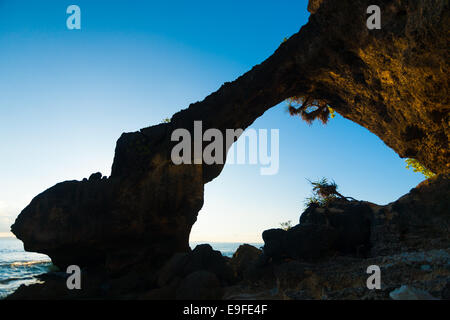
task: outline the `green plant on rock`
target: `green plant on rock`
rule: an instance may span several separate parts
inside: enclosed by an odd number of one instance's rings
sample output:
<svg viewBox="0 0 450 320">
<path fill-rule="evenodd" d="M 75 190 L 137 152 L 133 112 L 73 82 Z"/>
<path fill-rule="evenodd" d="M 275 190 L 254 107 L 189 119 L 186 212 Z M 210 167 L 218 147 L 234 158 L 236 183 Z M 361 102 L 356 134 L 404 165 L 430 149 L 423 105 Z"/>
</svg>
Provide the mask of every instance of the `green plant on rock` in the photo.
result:
<svg viewBox="0 0 450 320">
<path fill-rule="evenodd" d="M 307 207 L 314 206 L 325 207 L 331 202 L 339 199 L 347 201 L 349 200 L 356 200 L 351 197 L 347 197 L 343 195 L 337 191 L 338 186 L 334 181 L 330 181 L 326 178 L 321 179 L 316 181 L 312 181 L 308 180 L 311 184 L 313 188 L 312 189 L 312 196 L 305 198 L 305 206 Z"/>
<path fill-rule="evenodd" d="M 436 175 L 429 169 L 423 165 L 417 160 L 412 158 L 409 158 L 405 160 L 405 161 L 407 165 L 406 167 L 407 169 L 411 169 L 415 172 L 417 172 L 422 173 L 426 178 L 430 178 Z"/>
<path fill-rule="evenodd" d="M 280 223 L 280 225 L 282 229 L 287 231 L 288 230 L 292 227 L 292 223 L 291 220 L 288 220 L 288 221 Z"/>
<path fill-rule="evenodd" d="M 170 123 L 171 121 L 171 119 L 169 118 L 164 118 L 161 123 Z"/>
</svg>

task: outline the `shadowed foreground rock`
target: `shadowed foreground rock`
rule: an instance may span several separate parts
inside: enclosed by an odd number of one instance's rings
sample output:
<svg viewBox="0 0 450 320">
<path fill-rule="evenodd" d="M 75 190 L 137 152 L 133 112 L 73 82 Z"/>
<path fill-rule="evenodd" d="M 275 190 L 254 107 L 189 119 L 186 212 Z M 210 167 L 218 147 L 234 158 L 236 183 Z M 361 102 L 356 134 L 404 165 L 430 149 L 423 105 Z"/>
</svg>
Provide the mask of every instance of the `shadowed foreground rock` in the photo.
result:
<svg viewBox="0 0 450 320">
<path fill-rule="evenodd" d="M 310 207 L 301 215 L 300 224 L 287 231 L 279 229 L 268 230 L 263 233 L 265 244 L 262 251 L 247 244 L 240 246 L 231 259 L 224 257 L 208 245 L 199 245 L 189 253 L 182 252 L 176 253 L 155 273 L 149 273 L 150 268 L 143 266 L 131 268 L 126 273 L 112 277 L 97 269 L 87 266 L 83 271 L 82 290 L 73 292 L 66 289 L 66 273 L 50 273 L 40 278 L 46 283 L 27 287 L 22 286 L 9 299 L 215 299 L 395 299 L 425 297 L 436 299 L 449 299 L 450 277 L 450 180 L 448 175 L 441 175 L 422 183 L 395 202 L 382 206 L 360 201 L 336 201 L 323 208 Z M 382 286 L 380 290 L 368 290 L 366 286 L 367 275 L 366 268 L 371 265 L 380 266 L 382 274 Z"/>
<path fill-rule="evenodd" d="M 346 201 L 338 201 L 321 210 L 317 208 L 309 208 L 301 215 L 300 224 L 287 231 L 276 229 L 265 231 L 263 235 L 265 242 L 263 253 L 265 263 L 254 264 L 251 270 L 238 285 L 227 288 L 224 295 L 224 299 L 449 299 L 450 274 L 450 180 L 448 176 L 441 175 L 420 184 L 398 200 L 385 206 L 380 206 L 364 202 Z M 376 265 L 381 268 L 381 290 L 369 290 L 365 284 L 369 276 L 366 272 L 367 266 Z M 327 234 L 321 226 L 327 226 L 331 232 Z M 313 224 L 318 228 L 309 228 Z M 289 241 L 290 237 L 296 241 Z"/>
<path fill-rule="evenodd" d="M 264 252 L 268 257 L 279 259 L 287 257 L 313 260 L 328 255 L 334 255 L 337 251 L 341 254 L 353 254 L 363 256 L 368 252 L 370 245 L 370 228 L 373 217 L 373 209 L 376 205 L 365 202 L 341 200 L 335 200 L 328 208 L 320 208 L 316 206 L 309 207 L 301 216 L 300 223 L 286 231 L 281 229 L 273 229 L 264 231 L 263 235 L 263 240 L 265 241 Z"/>
<path fill-rule="evenodd" d="M 311 1 L 309 8 L 312 14 L 307 25 L 281 45 L 271 57 L 231 83 L 225 83 L 217 92 L 175 114 L 170 122 L 142 129 L 138 132 L 122 134 L 117 143 L 111 177 L 102 179 L 98 174 L 85 181 L 68 181 L 60 183 L 38 195 L 21 213 L 12 227 L 12 232 L 24 242 L 25 250 L 48 254 L 54 263 L 61 268 L 74 264 L 87 268 L 102 268 L 110 277 L 119 277 L 133 270 L 143 270 L 152 275 L 176 252 L 189 252 L 188 240 L 191 229 L 203 204 L 203 185 L 220 175 L 223 165 L 174 165 L 169 157 L 172 149 L 171 134 L 176 128 L 185 128 L 193 132 L 193 120 L 203 120 L 203 130 L 210 128 L 227 129 L 246 128 L 268 109 L 292 96 L 306 96 L 325 101 L 343 116 L 365 127 L 379 137 L 402 157 L 414 157 L 438 174 L 450 171 L 448 140 L 449 133 L 448 74 L 448 0 L 433 0 L 385 1 L 382 5 L 382 29 L 370 31 L 366 28 L 366 9 L 372 2 L 367 0 L 343 1 Z M 302 227 L 292 239 L 302 238 L 304 232 Z M 155 280 L 149 275 L 144 283 L 154 284 Z M 320 226 L 324 235 L 329 231 L 327 226 Z M 334 240 L 323 244 L 326 250 Z M 307 248 L 296 253 L 301 256 Z"/>
<path fill-rule="evenodd" d="M 300 217 L 300 223 L 287 231 L 280 229 L 271 229 L 263 232 L 265 257 L 277 260 L 291 258 L 309 261 L 327 258 L 338 255 L 344 255 L 363 258 L 390 255 L 408 250 L 419 250 L 445 249 L 450 248 L 450 180 L 448 175 L 440 175 L 420 183 L 407 194 L 396 201 L 385 206 L 380 206 L 369 202 L 359 201 L 335 200 L 323 208 L 313 205 L 306 209 Z"/>
</svg>

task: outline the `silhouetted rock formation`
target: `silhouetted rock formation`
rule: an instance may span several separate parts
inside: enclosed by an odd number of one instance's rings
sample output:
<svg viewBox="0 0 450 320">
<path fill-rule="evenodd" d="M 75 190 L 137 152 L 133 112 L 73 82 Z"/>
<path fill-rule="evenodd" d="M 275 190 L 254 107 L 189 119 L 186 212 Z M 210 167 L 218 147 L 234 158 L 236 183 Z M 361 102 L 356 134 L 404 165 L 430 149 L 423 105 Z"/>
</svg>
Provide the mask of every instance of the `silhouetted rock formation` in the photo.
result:
<svg viewBox="0 0 450 320">
<path fill-rule="evenodd" d="M 156 271 L 176 252 L 189 252 L 188 242 L 190 231 L 203 204 L 203 189 L 205 184 L 219 175 L 224 165 L 174 165 L 170 158 L 172 146 L 171 133 L 178 128 L 185 128 L 193 132 L 193 120 L 203 120 L 203 129 L 212 128 L 225 129 L 246 128 L 269 108 L 292 96 L 308 96 L 325 100 L 341 115 L 365 127 L 378 136 L 402 157 L 414 157 L 437 173 L 449 172 L 448 79 L 448 0 L 400 1 L 382 2 L 382 29 L 369 31 L 366 27 L 366 9 L 372 2 L 368 0 L 343 1 L 323 0 L 310 2 L 309 8 L 313 12 L 307 25 L 280 46 L 271 57 L 231 83 L 226 83 L 216 92 L 173 116 L 170 123 L 159 124 L 133 133 L 125 133 L 118 139 L 111 176 L 107 179 L 100 179 L 96 174 L 86 181 L 69 181 L 58 184 L 35 197 L 19 216 L 12 228 L 13 233 L 24 242 L 26 250 L 44 253 L 50 256 L 55 264 L 63 268 L 72 263 L 84 267 L 100 266 L 113 275 L 121 275 L 137 265 L 146 265 L 148 272 Z M 321 227 L 324 234 L 328 232 L 327 227 Z M 301 229 L 295 237 L 303 237 Z"/>
<path fill-rule="evenodd" d="M 434 298 L 449 299 L 450 271 L 450 180 L 448 175 L 441 175 L 422 183 L 395 202 L 382 206 L 356 201 L 337 201 L 324 208 L 311 207 L 301 215 L 300 224 L 287 231 L 280 229 L 267 230 L 263 234 L 265 242 L 263 249 L 264 263 L 260 264 L 244 277 L 245 281 L 236 286 L 226 289 L 224 298 L 229 299 L 258 298 L 263 299 L 391 299 L 398 296 L 399 288 L 406 284 L 411 285 L 410 292 L 425 292 Z M 381 269 L 381 290 L 369 290 L 366 286 L 367 275 L 366 270 L 369 265 L 378 265 Z M 411 299 L 418 298 L 412 294 Z"/>
<path fill-rule="evenodd" d="M 308 260 L 322 258 L 328 255 L 335 255 L 336 253 L 347 254 L 364 255 L 369 249 L 370 231 L 371 221 L 373 218 L 372 204 L 364 202 L 340 200 L 335 200 L 326 207 L 322 208 L 314 205 L 307 208 L 300 218 L 300 224 L 293 227 L 288 230 L 276 229 L 267 230 L 263 232 L 263 240 L 265 241 L 264 252 L 267 257 L 278 259 L 289 257 L 289 258 L 304 259 Z"/>
<path fill-rule="evenodd" d="M 177 253 L 163 266 L 157 274 L 157 282 L 158 288 L 152 290 L 141 296 L 144 299 L 218 299 L 222 298 L 223 288 L 236 282 L 233 272 L 227 261 L 220 252 L 213 250 L 209 244 L 198 245 L 191 253 Z"/>
<path fill-rule="evenodd" d="M 448 175 L 440 175 L 423 182 L 413 189 L 406 195 L 396 201 L 385 206 L 381 206 L 367 202 L 336 199 L 323 207 L 312 205 L 305 210 L 300 218 L 300 223 L 286 231 L 281 229 L 271 229 L 263 232 L 263 238 L 265 242 L 263 250 L 266 257 L 276 259 L 291 258 L 305 260 L 323 259 L 338 255 L 348 255 L 356 257 L 373 257 L 399 253 L 406 248 L 417 250 L 421 249 L 425 250 L 450 248 L 450 180 Z"/>
<path fill-rule="evenodd" d="M 230 265 L 232 268 L 237 279 L 241 280 L 248 275 L 248 273 L 258 267 L 258 263 L 260 259 L 262 252 L 261 250 L 254 247 L 248 244 L 244 244 L 239 247 L 233 255 L 230 261 Z"/>
<path fill-rule="evenodd" d="M 407 194 L 397 200 L 385 206 L 380 206 L 375 210 L 374 219 L 371 226 L 371 256 L 380 256 L 398 253 L 406 249 L 415 250 L 421 249 L 426 250 L 450 248 L 450 176 L 447 174 L 443 174 L 424 181 L 414 188 Z"/>
<path fill-rule="evenodd" d="M 101 268 L 87 267 L 83 269 L 82 291 L 69 291 L 65 285 L 66 273 L 51 273 L 41 277 L 46 283 L 27 287 L 23 286 L 8 299 L 79 299 L 98 298 L 161 299 L 384 299 L 391 299 L 402 285 L 409 284 L 413 291 L 423 290 L 435 298 L 448 299 L 450 276 L 449 270 L 450 262 L 450 180 L 448 175 L 439 175 L 420 184 L 398 200 L 385 206 L 380 206 L 366 202 L 337 200 L 322 208 L 310 207 L 301 215 L 300 224 L 287 231 L 274 229 L 262 233 L 266 242 L 262 251 L 249 245 L 241 245 L 231 259 L 224 257 L 208 245 L 200 245 L 188 253 L 182 252 L 176 253 L 156 272 L 151 272 L 151 267 L 139 264 L 128 268 L 127 272 L 113 276 L 105 274 Z M 376 265 L 382 269 L 382 289 L 369 291 L 366 286 L 366 267 Z"/>
</svg>

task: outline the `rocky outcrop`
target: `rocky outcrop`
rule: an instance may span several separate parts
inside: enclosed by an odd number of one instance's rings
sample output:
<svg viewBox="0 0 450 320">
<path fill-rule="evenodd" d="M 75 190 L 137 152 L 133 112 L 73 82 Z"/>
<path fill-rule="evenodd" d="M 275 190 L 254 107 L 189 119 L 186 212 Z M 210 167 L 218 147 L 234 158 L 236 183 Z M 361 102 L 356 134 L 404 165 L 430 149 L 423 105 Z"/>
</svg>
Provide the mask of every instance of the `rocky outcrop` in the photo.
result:
<svg viewBox="0 0 450 320">
<path fill-rule="evenodd" d="M 23 285 L 12 295 L 7 298 L 11 300 L 34 299 L 55 300 L 66 299 L 134 299 L 140 300 L 157 299 L 186 299 L 191 300 L 222 299 L 224 289 L 237 283 L 238 279 L 228 261 L 219 251 L 213 250 L 209 244 L 197 245 L 190 253 L 181 252 L 176 253 L 156 272 L 152 272 L 152 268 L 139 264 L 129 268 L 125 273 L 113 276 L 105 273 L 102 268 L 86 267 L 82 269 L 81 290 L 68 290 L 66 284 L 68 275 L 64 272 L 52 272 L 37 277 L 43 282 L 28 287 Z"/>
<path fill-rule="evenodd" d="M 343 254 L 365 255 L 369 249 L 370 232 L 371 220 L 373 220 L 373 212 L 372 208 L 376 205 L 365 202 L 341 200 L 337 199 L 327 207 L 322 208 L 315 205 L 309 207 L 301 216 L 299 224 L 287 230 L 279 229 L 273 229 L 264 231 L 262 236 L 265 243 L 264 248 L 264 252 L 267 257 L 277 259 L 287 258 L 303 259 L 308 260 L 322 258 L 328 255 Z"/>
<path fill-rule="evenodd" d="M 258 264 L 261 260 L 262 250 L 258 249 L 255 247 L 248 244 L 244 244 L 239 247 L 233 255 L 229 263 L 234 272 L 235 277 L 241 280 L 248 277 L 249 273 L 259 266 Z"/>
<path fill-rule="evenodd" d="M 293 260 L 288 260 L 271 263 L 271 268 L 266 268 L 264 276 L 260 275 L 261 281 L 246 282 L 225 289 L 224 299 L 305 300 L 389 300 L 397 298 L 396 291 L 403 286 L 409 286 L 414 291 L 436 299 L 449 299 L 448 290 L 450 279 L 450 249 L 405 252 L 398 254 L 364 259 L 348 256 L 338 256 L 318 262 L 312 262 Z M 367 288 L 367 280 L 370 275 L 366 271 L 370 265 L 376 265 L 380 267 L 381 275 L 381 289 L 375 289 L 371 290 Z M 402 299 L 417 299 L 417 297 L 407 297 L 403 296 Z"/>
<path fill-rule="evenodd" d="M 203 189 L 205 184 L 219 175 L 224 165 L 174 165 L 169 156 L 174 143 L 170 138 L 174 129 L 183 128 L 193 132 L 193 120 L 201 120 L 204 128 L 230 129 L 246 128 L 269 108 L 293 96 L 324 100 L 343 116 L 365 127 L 378 136 L 402 157 L 414 157 L 438 174 L 449 172 L 448 121 L 448 35 L 448 0 L 393 1 L 380 3 L 382 13 L 382 30 L 370 30 L 366 28 L 366 9 L 372 2 L 367 0 L 343 1 L 323 0 L 310 2 L 309 8 L 312 14 L 307 25 L 281 45 L 271 57 L 231 83 L 226 83 L 216 92 L 172 116 L 171 122 L 142 129 L 137 132 L 122 134 L 117 143 L 111 177 L 101 180 L 96 174 L 88 180 L 63 182 L 41 193 L 23 210 L 12 227 L 12 232 L 23 241 L 26 250 L 46 253 L 61 269 L 72 263 L 84 267 L 100 266 L 113 276 L 120 275 L 139 265 L 156 272 L 176 252 L 189 252 L 188 240 L 190 231 L 203 204 Z M 301 227 L 293 233 L 293 241 L 307 236 Z M 301 256 L 309 249 L 303 249 L 294 254 Z M 325 235 L 329 227 L 321 227 Z M 323 243 L 325 249 L 331 244 Z"/>
<path fill-rule="evenodd" d="M 200 270 L 204 270 L 215 274 L 222 284 L 223 285 L 227 285 L 233 283 L 235 280 L 232 269 L 227 264 L 226 260 L 219 251 L 213 250 L 209 244 L 202 244 L 204 245 L 199 245 L 191 252 L 186 254 L 182 253 L 175 254 L 161 269 L 158 273 L 158 285 L 162 287 L 168 284 L 176 278 L 184 278 L 192 273 Z"/>
<path fill-rule="evenodd" d="M 300 218 L 300 223 L 286 231 L 281 229 L 271 229 L 263 232 L 263 239 L 265 243 L 263 250 L 266 257 L 276 259 L 291 258 L 305 260 L 310 260 L 338 255 L 350 255 L 356 257 L 374 257 L 398 253 L 406 250 L 407 248 L 429 250 L 440 248 L 450 248 L 450 180 L 448 175 L 440 175 L 423 182 L 413 189 L 406 195 L 396 201 L 385 206 L 381 206 L 366 202 L 336 199 L 323 208 L 313 204 L 303 212 Z"/>
<path fill-rule="evenodd" d="M 450 273 L 450 189 L 448 176 L 441 175 L 422 183 L 398 200 L 385 206 L 380 206 L 360 201 L 342 201 L 332 202 L 325 208 L 310 207 L 301 215 L 300 224 L 287 231 L 276 229 L 265 231 L 263 235 L 265 242 L 262 255 L 267 257 L 264 263 L 251 272 L 258 275 L 256 279 L 248 276 L 249 280 L 226 290 L 224 298 L 231 299 L 409 299 L 449 299 Z M 369 275 L 365 270 L 372 265 L 379 266 L 381 271 L 381 289 L 369 290 L 365 284 Z M 287 241 L 291 237 L 296 241 Z M 317 228 L 310 228 L 311 224 Z"/>
<path fill-rule="evenodd" d="M 42 276 L 45 283 L 21 288 L 9 299 L 24 299 L 31 298 L 52 299 L 124 298 L 135 299 L 367 299 L 450 299 L 450 234 L 448 228 L 450 224 L 450 177 L 439 175 L 420 184 L 398 200 L 385 206 L 379 206 L 367 202 L 338 200 L 330 202 L 324 207 L 311 206 L 301 215 L 299 224 L 289 230 L 273 229 L 263 233 L 265 244 L 262 251 L 249 245 L 241 245 L 231 259 L 224 257 L 208 245 L 200 245 L 190 252 L 175 253 L 157 272 L 151 272 L 151 267 L 139 264 L 129 268 L 125 274 L 113 276 L 105 274 L 102 270 L 89 267 L 83 269 L 82 291 L 76 292 L 67 290 L 65 284 L 66 273 L 55 273 Z M 369 290 L 366 285 L 368 266 L 379 265 L 381 272 L 381 289 Z"/>
<path fill-rule="evenodd" d="M 172 256 L 160 270 L 157 274 L 157 288 L 139 296 L 142 299 L 183 299 L 192 300 L 221 299 L 223 294 L 223 288 L 234 284 L 237 280 L 228 262 L 219 251 L 213 250 L 209 244 L 198 245 L 191 253 L 178 253 Z"/>
<path fill-rule="evenodd" d="M 450 182 L 449 175 L 439 175 L 439 176 L 426 180 L 413 189 L 407 194 L 396 201 L 379 208 L 376 212 L 371 232 L 372 256 L 385 255 L 400 252 L 406 248 L 420 248 L 427 250 L 450 247 Z"/>
</svg>

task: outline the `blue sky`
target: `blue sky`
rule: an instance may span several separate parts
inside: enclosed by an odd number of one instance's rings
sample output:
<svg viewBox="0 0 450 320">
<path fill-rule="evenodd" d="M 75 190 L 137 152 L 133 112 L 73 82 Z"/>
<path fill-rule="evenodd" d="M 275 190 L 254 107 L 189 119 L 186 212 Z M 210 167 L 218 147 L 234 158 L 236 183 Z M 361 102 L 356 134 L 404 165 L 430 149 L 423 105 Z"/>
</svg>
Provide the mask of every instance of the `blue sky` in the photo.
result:
<svg viewBox="0 0 450 320">
<path fill-rule="evenodd" d="M 131 131 L 157 123 L 218 89 L 223 82 L 232 81 L 272 54 L 284 38 L 296 33 L 308 20 L 307 1 L 145 1 L 42 1 L 0 0 L 0 138 L 0 235 L 6 235 L 15 218 L 34 196 L 60 181 L 84 178 L 97 171 L 109 176 L 116 141 L 122 132 Z M 226 165 L 220 177 L 205 186 L 205 204 L 192 231 L 191 239 L 198 241 L 234 241 L 261 242 L 261 232 L 287 220 L 297 222 L 303 207 L 303 199 L 309 195 L 310 187 L 306 179 L 316 179 L 324 176 L 336 180 L 342 194 L 382 204 L 390 202 L 407 192 L 423 179 L 421 175 L 405 169 L 405 163 L 377 137 L 358 125 L 338 116 L 326 126 L 316 123 L 311 126 L 288 115 L 284 103 L 269 110 L 251 126 L 256 129 L 280 129 L 280 169 L 276 176 L 261 176 L 257 165 Z M 81 9 L 81 30 L 67 30 L 66 25 L 66 7 L 76 3 Z"/>
</svg>

